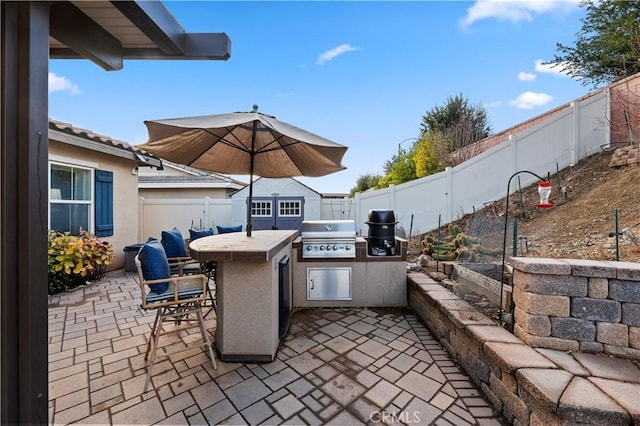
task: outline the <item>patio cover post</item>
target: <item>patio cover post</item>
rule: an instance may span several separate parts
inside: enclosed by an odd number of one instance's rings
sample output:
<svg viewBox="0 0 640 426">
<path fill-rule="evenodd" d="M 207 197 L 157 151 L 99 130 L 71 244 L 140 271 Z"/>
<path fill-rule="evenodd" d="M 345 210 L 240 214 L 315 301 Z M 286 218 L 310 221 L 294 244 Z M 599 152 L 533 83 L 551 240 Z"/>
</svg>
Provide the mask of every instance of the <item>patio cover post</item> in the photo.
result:
<svg viewBox="0 0 640 426">
<path fill-rule="evenodd" d="M 0 194 L 0 371 L 1 376 L 0 399 L 0 423 L 5 424 L 46 424 L 48 420 L 47 292 L 47 215 L 48 99 L 48 68 L 49 2 L 0 2 L 1 51 L 0 86 L 2 95 L 0 106 Z"/>
</svg>

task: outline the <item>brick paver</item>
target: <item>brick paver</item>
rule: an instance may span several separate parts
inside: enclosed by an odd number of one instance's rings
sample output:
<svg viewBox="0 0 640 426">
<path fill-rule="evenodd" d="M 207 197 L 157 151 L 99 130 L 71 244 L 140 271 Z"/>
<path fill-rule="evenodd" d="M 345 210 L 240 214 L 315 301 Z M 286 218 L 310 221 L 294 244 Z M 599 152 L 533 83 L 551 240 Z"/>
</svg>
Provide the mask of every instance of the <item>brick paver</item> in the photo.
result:
<svg viewBox="0 0 640 426">
<path fill-rule="evenodd" d="M 396 309 L 330 308 L 298 310 L 292 315 L 290 328 L 273 362 L 256 364 L 227 363 L 218 361 L 218 369 L 214 371 L 207 356 L 198 350 L 173 356 L 154 365 L 152 383 L 148 392 L 143 393 L 145 374 L 144 351 L 154 313 L 138 311 L 139 293 L 133 274 L 115 270 L 102 281 L 75 292 L 49 297 L 50 424 L 262 424 L 351 425 L 380 423 L 430 425 L 505 425 L 465 374 L 457 366 L 412 311 Z M 612 388 L 611 392 L 625 393 L 603 380 L 598 386 Z M 213 313 L 206 320 L 211 332 L 216 327 Z M 188 340 L 194 337 L 185 334 L 181 339 Z"/>
</svg>

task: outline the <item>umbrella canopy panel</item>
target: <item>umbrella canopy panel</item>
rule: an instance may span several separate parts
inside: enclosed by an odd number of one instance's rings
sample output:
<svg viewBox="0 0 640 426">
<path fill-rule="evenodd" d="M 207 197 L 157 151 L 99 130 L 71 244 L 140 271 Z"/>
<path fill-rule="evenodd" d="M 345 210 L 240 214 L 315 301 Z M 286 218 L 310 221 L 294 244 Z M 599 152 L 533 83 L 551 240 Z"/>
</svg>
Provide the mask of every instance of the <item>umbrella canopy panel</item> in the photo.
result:
<svg viewBox="0 0 640 426">
<path fill-rule="evenodd" d="M 322 176 L 345 169 L 341 162 L 347 147 L 258 112 L 247 112 L 172 119 L 145 121 L 149 134 L 149 141 L 138 147 L 168 160 L 205 170 L 230 174 L 251 174 L 251 157 L 254 156 L 253 174 L 264 177 L 277 178 L 303 176 L 315 177 Z M 254 122 L 255 122 L 255 143 L 252 147 L 252 142 Z"/>
<path fill-rule="evenodd" d="M 178 163 L 209 171 L 230 174 L 250 174 L 249 193 L 247 208 L 247 236 L 251 236 L 251 212 L 253 179 L 254 175 L 270 178 L 279 178 L 303 176 L 316 177 L 327 175 L 345 169 L 341 162 L 347 147 L 278 120 L 274 117 L 259 113 L 255 104 L 252 112 L 239 112 L 227 114 L 145 121 L 149 134 L 149 141 L 137 146 L 159 157 Z"/>
</svg>

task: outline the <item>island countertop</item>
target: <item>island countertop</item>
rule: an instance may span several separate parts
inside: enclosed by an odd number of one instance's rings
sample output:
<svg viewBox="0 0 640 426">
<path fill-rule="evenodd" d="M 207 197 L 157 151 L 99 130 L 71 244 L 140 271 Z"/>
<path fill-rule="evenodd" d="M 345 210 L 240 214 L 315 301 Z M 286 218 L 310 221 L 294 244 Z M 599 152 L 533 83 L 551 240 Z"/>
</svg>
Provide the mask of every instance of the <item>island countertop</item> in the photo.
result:
<svg viewBox="0 0 640 426">
<path fill-rule="evenodd" d="M 200 238 L 189 243 L 190 256 L 199 261 L 250 261 L 267 262 L 285 246 L 290 243 L 298 236 L 298 232 L 294 230 L 259 230 L 252 232 L 252 236 L 248 237 L 245 232 L 239 232 L 220 234 Z"/>
</svg>

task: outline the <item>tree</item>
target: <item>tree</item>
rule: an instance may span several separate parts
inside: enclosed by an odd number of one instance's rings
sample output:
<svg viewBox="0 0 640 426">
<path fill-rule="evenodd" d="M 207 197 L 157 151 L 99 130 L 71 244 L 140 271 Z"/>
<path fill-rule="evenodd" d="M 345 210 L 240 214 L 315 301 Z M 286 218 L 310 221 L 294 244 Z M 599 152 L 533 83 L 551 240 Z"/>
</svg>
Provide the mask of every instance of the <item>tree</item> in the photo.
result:
<svg viewBox="0 0 640 426">
<path fill-rule="evenodd" d="M 356 192 L 363 192 L 371 188 L 375 188 L 379 181 L 382 177 L 376 174 L 363 174 L 365 175 L 360 175 L 356 182 L 356 186 L 350 190 L 350 197 L 354 197 Z"/>
<path fill-rule="evenodd" d="M 378 189 L 387 187 L 391 184 L 397 185 L 417 178 L 414 158 L 415 154 L 413 147 L 407 151 L 403 150 L 399 151 L 398 155 L 394 155 L 391 160 L 387 161 L 384 166 L 385 176 L 380 179 L 376 186 Z"/>
<path fill-rule="evenodd" d="M 422 177 L 437 173 L 444 170 L 448 164 L 442 162 L 448 158 L 447 153 L 444 149 L 448 144 L 443 134 L 438 132 L 430 132 L 424 134 L 422 138 L 416 143 L 414 160 L 417 177 Z"/>
<path fill-rule="evenodd" d="M 590 84 L 595 88 L 601 85 L 608 85 L 620 79 L 640 72 L 640 2 L 634 1 L 606 0 L 587 0 L 580 4 L 586 9 L 586 15 L 581 19 L 582 28 L 576 35 L 574 46 L 568 46 L 557 42 L 557 53 L 549 63 L 574 78 L 581 80 L 582 84 L 586 86 Z"/>
<path fill-rule="evenodd" d="M 491 134 L 491 127 L 488 120 L 486 109 L 480 105 L 476 106 L 471 106 L 466 98 L 460 94 L 453 97 L 449 97 L 444 105 L 434 107 L 423 116 L 420 128 L 422 136 L 430 143 L 436 143 L 442 145 L 436 149 L 432 147 L 432 154 L 437 153 L 441 156 L 438 160 L 439 165 L 455 165 L 469 158 L 465 155 L 450 156 L 450 154 L 472 145 L 476 142 L 487 137 Z M 470 152 L 468 148 L 463 152 Z"/>
</svg>

